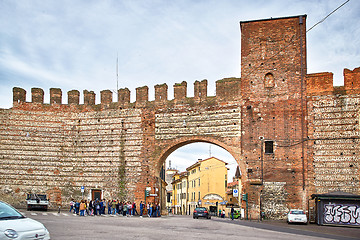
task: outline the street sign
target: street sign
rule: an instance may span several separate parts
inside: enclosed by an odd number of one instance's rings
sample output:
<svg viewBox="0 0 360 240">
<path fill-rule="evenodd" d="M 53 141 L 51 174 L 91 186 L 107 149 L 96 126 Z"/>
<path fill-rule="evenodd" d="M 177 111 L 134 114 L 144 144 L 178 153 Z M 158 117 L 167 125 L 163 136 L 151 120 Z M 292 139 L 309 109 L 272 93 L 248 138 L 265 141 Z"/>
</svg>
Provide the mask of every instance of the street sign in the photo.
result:
<svg viewBox="0 0 360 240">
<path fill-rule="evenodd" d="M 150 196 L 152 196 L 156 197 L 158 195 L 156 194 L 150 194 Z"/>
<path fill-rule="evenodd" d="M 239 195 L 238 189 L 233 189 L 233 197 L 238 197 Z"/>
<path fill-rule="evenodd" d="M 81 186 L 81 191 L 83 194 L 84 190 L 84 186 Z"/>
<path fill-rule="evenodd" d="M 151 187 L 146 187 L 146 191 L 151 191 Z"/>
</svg>

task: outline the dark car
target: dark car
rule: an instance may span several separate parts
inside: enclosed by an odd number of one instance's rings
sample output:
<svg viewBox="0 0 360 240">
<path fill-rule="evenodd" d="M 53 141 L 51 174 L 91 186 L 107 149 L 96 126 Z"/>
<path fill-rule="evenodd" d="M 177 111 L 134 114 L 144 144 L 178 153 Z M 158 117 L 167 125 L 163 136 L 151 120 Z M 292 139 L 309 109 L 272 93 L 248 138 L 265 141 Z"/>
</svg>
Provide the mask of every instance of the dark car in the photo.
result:
<svg viewBox="0 0 360 240">
<path fill-rule="evenodd" d="M 198 219 L 199 217 L 208 218 L 206 219 L 211 219 L 211 217 L 208 211 L 205 207 L 199 207 L 195 208 L 195 209 L 193 213 L 193 218 L 196 219 L 194 218 Z"/>
</svg>

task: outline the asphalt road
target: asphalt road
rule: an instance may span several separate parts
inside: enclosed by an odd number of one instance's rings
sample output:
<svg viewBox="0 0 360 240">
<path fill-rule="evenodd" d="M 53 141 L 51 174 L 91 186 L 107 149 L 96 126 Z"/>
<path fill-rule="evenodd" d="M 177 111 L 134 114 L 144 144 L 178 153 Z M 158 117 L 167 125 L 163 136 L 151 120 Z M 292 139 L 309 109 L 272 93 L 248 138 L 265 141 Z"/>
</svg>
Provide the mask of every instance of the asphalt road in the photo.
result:
<svg viewBox="0 0 360 240">
<path fill-rule="evenodd" d="M 204 219 L 194 219 L 190 216 L 166 216 L 159 218 L 149 218 L 110 216 L 93 216 L 81 217 L 65 212 L 58 214 L 54 212 L 24 212 L 25 215 L 41 222 L 47 227 L 53 240 L 72 239 L 159 239 L 183 240 L 194 239 L 212 239 L 216 240 L 235 239 L 287 239 L 311 239 L 315 240 L 326 239 L 340 239 L 349 240 L 360 239 L 360 228 L 328 227 L 313 225 L 293 225 L 289 226 L 285 223 L 279 222 L 255 222 L 240 220 L 221 219 L 214 217 L 210 220 Z"/>
</svg>

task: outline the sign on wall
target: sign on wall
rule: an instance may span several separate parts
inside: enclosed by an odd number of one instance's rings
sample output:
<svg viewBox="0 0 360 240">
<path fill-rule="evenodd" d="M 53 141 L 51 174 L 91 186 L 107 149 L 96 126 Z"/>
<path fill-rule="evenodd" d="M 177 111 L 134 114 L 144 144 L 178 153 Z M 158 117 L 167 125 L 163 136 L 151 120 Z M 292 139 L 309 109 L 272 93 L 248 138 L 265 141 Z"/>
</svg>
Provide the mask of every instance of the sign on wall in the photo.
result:
<svg viewBox="0 0 360 240">
<path fill-rule="evenodd" d="M 233 197 L 238 197 L 239 195 L 238 189 L 233 189 Z"/>
</svg>

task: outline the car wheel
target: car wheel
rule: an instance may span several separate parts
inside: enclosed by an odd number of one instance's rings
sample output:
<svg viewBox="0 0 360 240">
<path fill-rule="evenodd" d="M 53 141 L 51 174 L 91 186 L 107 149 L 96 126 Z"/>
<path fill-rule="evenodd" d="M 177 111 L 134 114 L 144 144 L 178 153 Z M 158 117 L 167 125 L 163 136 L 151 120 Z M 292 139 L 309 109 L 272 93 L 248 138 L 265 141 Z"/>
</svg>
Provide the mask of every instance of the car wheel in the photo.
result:
<svg viewBox="0 0 360 240">
<path fill-rule="evenodd" d="M 195 219 L 195 216 L 193 216 L 193 219 Z"/>
</svg>

